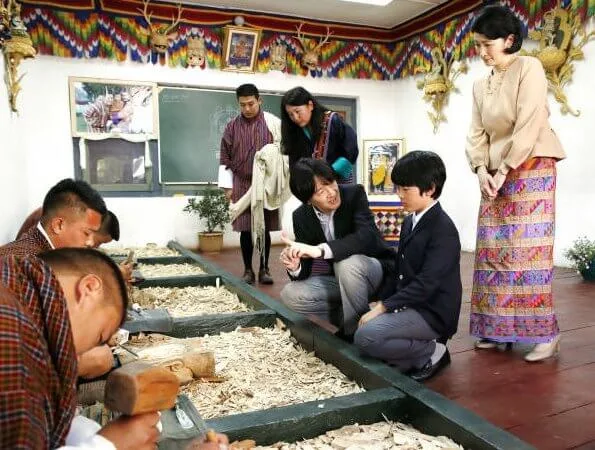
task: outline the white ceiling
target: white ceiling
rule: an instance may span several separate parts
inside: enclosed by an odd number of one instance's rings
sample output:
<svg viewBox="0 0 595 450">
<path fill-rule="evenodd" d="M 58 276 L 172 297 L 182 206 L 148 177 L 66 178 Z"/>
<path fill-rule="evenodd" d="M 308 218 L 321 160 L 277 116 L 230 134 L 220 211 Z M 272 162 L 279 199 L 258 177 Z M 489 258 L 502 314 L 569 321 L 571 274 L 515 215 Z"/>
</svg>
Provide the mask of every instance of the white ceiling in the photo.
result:
<svg viewBox="0 0 595 450">
<path fill-rule="evenodd" d="M 214 7 L 220 9 L 238 9 L 248 11 L 259 12 L 342 23 L 358 24 L 384 28 L 391 28 L 422 14 L 440 4 L 447 2 L 449 0 L 393 0 L 385 7 L 335 0 L 182 0 L 182 4 L 190 4 Z M 167 0 L 177 4 L 177 0 Z"/>
</svg>

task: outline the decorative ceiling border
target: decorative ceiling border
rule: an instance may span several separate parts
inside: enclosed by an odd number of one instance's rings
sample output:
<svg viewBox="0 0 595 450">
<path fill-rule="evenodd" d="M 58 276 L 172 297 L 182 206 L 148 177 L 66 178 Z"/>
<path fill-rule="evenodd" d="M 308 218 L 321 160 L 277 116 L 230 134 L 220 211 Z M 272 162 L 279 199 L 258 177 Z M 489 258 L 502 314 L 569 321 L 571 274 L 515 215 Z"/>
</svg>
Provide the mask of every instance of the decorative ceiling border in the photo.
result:
<svg viewBox="0 0 595 450">
<path fill-rule="evenodd" d="M 220 69 L 231 65 L 224 57 L 225 34 L 236 15 L 243 16 L 246 30 L 258 30 L 260 37 L 256 54 L 248 67 L 257 72 L 280 70 L 288 74 L 317 77 L 391 80 L 426 72 L 432 67 L 432 49 L 439 45 L 447 61 L 476 57 L 471 27 L 477 11 L 485 3 L 481 0 L 453 0 L 390 30 L 354 25 L 338 24 L 235 10 L 220 10 L 215 8 L 184 6 L 176 31 L 161 44 L 161 51 L 156 54 L 152 29 L 162 27 L 167 30 L 178 11 L 177 4 L 151 0 L 152 26 L 141 15 L 143 2 L 138 0 L 24 0 L 23 19 L 35 47 L 40 54 L 71 58 L 102 58 L 123 61 L 127 59 L 140 63 L 167 64 L 173 67 Z M 595 0 L 501 0 L 517 14 L 529 32 L 542 22 L 544 13 L 556 7 L 558 1 L 582 22 L 595 14 Z M 304 67 L 308 52 L 316 52 L 317 65 Z M 301 25 L 301 37 L 297 36 L 297 26 Z"/>
<path fill-rule="evenodd" d="M 333 32 L 333 38 L 370 42 L 393 43 L 400 41 L 431 28 L 458 15 L 471 11 L 482 4 L 484 0 L 451 0 L 436 7 L 415 18 L 409 20 L 390 29 L 310 19 L 301 19 L 296 17 L 253 12 L 236 9 L 220 9 L 209 7 L 183 4 L 182 23 L 195 26 L 222 26 L 231 24 L 236 16 L 243 15 L 246 25 L 277 33 L 295 33 L 297 24 L 304 23 L 302 30 L 306 34 L 314 36 L 324 36 L 329 26 Z M 25 0 L 21 3 L 30 7 L 48 7 L 74 11 L 104 12 L 122 16 L 139 16 L 138 8 L 142 8 L 142 0 L 43 0 L 29 1 Z M 154 17 L 168 22 L 177 11 L 177 4 L 152 1 L 151 8 Z"/>
</svg>

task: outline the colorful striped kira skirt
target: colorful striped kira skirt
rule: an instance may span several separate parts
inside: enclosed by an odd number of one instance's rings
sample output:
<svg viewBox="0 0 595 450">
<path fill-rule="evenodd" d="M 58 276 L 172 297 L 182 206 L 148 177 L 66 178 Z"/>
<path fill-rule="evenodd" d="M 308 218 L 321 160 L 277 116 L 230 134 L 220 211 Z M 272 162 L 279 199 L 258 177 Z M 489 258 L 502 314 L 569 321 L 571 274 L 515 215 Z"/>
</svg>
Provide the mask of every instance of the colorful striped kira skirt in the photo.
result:
<svg viewBox="0 0 595 450">
<path fill-rule="evenodd" d="M 470 333 L 475 337 L 501 342 L 543 343 L 551 341 L 559 332 L 557 320 L 554 313 L 552 291 L 555 214 L 556 160 L 549 158 L 532 158 L 516 169 L 510 172 L 496 199 L 492 201 L 482 199 L 479 214 L 471 304 Z"/>
</svg>

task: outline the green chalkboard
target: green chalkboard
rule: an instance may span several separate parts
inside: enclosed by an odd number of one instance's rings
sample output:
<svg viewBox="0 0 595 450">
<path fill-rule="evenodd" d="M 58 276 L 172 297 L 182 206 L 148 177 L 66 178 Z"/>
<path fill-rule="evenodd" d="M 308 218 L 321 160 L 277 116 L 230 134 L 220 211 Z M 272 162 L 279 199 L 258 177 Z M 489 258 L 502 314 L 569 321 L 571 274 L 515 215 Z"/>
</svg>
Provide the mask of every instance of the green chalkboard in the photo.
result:
<svg viewBox="0 0 595 450">
<path fill-rule="evenodd" d="M 159 121 L 160 181 L 164 184 L 189 184 L 217 182 L 220 143 L 226 124 L 240 112 L 234 91 L 170 87 L 159 87 Z M 281 95 L 269 94 L 261 94 L 264 110 L 280 116 Z"/>
</svg>

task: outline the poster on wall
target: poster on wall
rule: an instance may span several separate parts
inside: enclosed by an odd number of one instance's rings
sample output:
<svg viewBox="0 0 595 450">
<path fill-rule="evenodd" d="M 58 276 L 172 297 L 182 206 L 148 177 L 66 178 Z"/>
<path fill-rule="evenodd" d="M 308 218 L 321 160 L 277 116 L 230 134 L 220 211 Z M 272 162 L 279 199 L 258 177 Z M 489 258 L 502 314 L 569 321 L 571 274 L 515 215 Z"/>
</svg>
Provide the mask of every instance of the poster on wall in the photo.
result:
<svg viewBox="0 0 595 450">
<path fill-rule="evenodd" d="M 397 160 L 405 154 L 405 138 L 394 138 L 392 139 L 375 139 L 363 141 L 364 153 L 364 167 L 365 185 L 366 191 L 369 196 L 391 196 L 396 198 L 396 186 L 393 185 L 391 178 L 392 170 Z"/>
<path fill-rule="evenodd" d="M 143 135 L 149 138 L 157 138 L 158 133 L 157 106 L 157 87 L 155 83 L 125 81 L 69 77 L 71 125 L 72 135 L 76 137 L 99 137 L 103 135 L 107 137 L 122 135 Z"/>
</svg>

